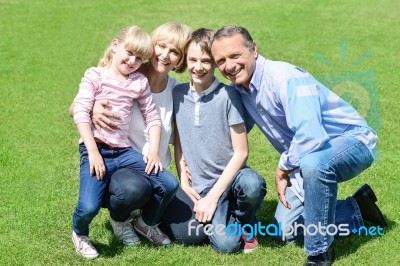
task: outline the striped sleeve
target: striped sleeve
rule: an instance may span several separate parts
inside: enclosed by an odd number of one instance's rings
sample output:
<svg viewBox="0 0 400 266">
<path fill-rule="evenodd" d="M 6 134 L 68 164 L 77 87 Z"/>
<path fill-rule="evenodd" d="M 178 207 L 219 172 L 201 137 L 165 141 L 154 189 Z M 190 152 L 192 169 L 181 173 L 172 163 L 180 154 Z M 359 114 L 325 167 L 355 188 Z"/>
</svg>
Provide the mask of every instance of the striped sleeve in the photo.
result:
<svg viewBox="0 0 400 266">
<path fill-rule="evenodd" d="M 147 78 L 143 76 L 141 80 L 141 91 L 140 95 L 137 100 L 138 100 L 138 102 L 139 108 L 143 116 L 147 130 L 153 126 L 157 126 L 162 127 L 161 119 L 154 103 Z"/>
<path fill-rule="evenodd" d="M 79 87 L 79 91 L 77 95 L 74 100 L 74 120 L 76 124 L 86 122 L 90 123 L 91 121 L 90 116 L 90 112 L 92 109 L 94 102 L 95 94 L 99 88 L 100 82 L 100 73 L 94 68 L 89 68 L 85 73 L 80 83 Z"/>
</svg>

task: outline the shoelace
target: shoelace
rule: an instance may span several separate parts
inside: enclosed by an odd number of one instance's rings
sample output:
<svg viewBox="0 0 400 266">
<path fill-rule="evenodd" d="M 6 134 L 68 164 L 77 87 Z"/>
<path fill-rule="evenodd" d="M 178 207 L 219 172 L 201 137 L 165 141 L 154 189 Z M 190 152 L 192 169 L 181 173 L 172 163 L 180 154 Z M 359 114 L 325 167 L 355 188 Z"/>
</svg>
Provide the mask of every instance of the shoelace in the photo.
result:
<svg viewBox="0 0 400 266">
<path fill-rule="evenodd" d="M 133 235 L 134 235 L 133 230 L 132 223 L 131 225 L 132 220 L 130 219 L 124 222 L 122 230 L 123 238 L 130 237 Z M 128 230 L 125 229 L 129 228 L 128 229 Z"/>
<path fill-rule="evenodd" d="M 147 235 L 150 239 L 154 234 L 155 237 L 160 236 L 164 235 L 163 234 L 159 228 L 158 229 L 157 225 L 153 225 L 155 226 L 149 226 L 148 225 L 149 229 L 147 233 Z"/>
<path fill-rule="evenodd" d="M 91 242 L 89 238 L 86 236 L 80 236 L 80 250 L 85 249 L 89 247 L 94 249 L 94 247 Z"/>
</svg>

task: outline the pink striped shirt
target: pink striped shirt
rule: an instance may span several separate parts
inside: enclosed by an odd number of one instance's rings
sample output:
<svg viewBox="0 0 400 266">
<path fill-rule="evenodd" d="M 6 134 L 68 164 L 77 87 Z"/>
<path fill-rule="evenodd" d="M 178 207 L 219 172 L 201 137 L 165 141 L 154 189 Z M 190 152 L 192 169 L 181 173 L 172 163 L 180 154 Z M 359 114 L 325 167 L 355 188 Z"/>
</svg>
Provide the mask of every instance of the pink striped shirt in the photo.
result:
<svg viewBox="0 0 400 266">
<path fill-rule="evenodd" d="M 133 100 L 137 100 L 139 108 L 144 119 L 147 129 L 153 126 L 162 126 L 160 118 L 152 98 L 152 94 L 147 79 L 143 74 L 136 72 L 130 74 L 127 80 L 118 80 L 107 76 L 106 72 L 104 68 L 92 67 L 87 70 L 84 75 L 79 86 L 79 91 L 74 101 L 74 120 L 76 124 L 85 122 L 90 123 L 94 137 L 107 144 L 113 147 L 130 147 L 131 143 L 128 137 L 129 129 L 129 122 L 132 116 L 137 114 L 131 114 Z M 100 132 L 95 129 L 90 118 L 90 113 L 93 107 L 94 101 L 103 99 L 107 99 L 109 103 L 108 107 L 110 111 L 118 112 L 124 116 L 120 119 L 115 119 L 120 125 L 116 130 L 112 131 L 102 128 Z M 79 142 L 82 143 L 82 138 Z"/>
</svg>

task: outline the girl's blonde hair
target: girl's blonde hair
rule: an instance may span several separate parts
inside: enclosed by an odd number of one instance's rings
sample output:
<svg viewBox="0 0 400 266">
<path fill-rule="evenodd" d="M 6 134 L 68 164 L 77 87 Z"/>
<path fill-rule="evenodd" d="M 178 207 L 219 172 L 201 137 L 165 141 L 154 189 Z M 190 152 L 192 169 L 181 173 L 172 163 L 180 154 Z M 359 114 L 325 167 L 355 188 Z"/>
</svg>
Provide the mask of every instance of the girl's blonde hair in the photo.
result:
<svg viewBox="0 0 400 266">
<path fill-rule="evenodd" d="M 184 24 L 173 22 L 168 22 L 156 28 L 151 34 L 151 38 L 154 46 L 161 41 L 167 42 L 177 47 L 181 54 L 181 57 L 177 65 L 173 70 L 178 73 L 184 72 L 186 68 L 185 55 L 185 46 L 189 37 L 191 33 L 191 28 Z"/>
<path fill-rule="evenodd" d="M 125 28 L 112 40 L 117 39 L 119 43 L 123 43 L 126 50 L 127 50 L 140 55 L 143 60 L 148 60 L 151 56 L 153 52 L 153 46 L 152 41 L 148 33 L 143 30 L 137 26 L 133 25 Z M 99 61 L 98 66 L 101 67 L 107 67 L 111 65 L 113 56 L 112 41 L 110 46 L 106 49 L 103 56 Z"/>
</svg>

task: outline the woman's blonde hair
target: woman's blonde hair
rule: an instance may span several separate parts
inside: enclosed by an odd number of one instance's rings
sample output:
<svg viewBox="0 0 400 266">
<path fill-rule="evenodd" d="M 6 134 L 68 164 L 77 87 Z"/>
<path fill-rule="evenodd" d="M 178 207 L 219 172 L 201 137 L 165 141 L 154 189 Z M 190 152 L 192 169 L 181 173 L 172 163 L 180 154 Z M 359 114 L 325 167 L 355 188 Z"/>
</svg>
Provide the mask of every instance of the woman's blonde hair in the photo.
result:
<svg viewBox="0 0 400 266">
<path fill-rule="evenodd" d="M 143 60 L 148 60 L 151 56 L 153 52 L 153 46 L 152 41 L 148 33 L 143 30 L 137 26 L 133 25 L 125 28 L 112 40 L 117 39 L 119 43 L 123 43 L 125 48 L 129 51 L 133 52 L 140 55 Z M 106 49 L 103 56 L 99 61 L 98 66 L 101 67 L 107 67 L 111 65 L 113 56 L 113 45 L 111 41 L 110 46 Z"/>
<path fill-rule="evenodd" d="M 168 22 L 156 28 L 151 34 L 151 38 L 154 46 L 161 41 L 167 42 L 177 47 L 181 54 L 181 57 L 177 65 L 173 70 L 178 73 L 184 72 L 186 68 L 185 55 L 185 46 L 189 37 L 191 33 L 191 28 L 184 24 L 173 22 Z"/>
</svg>

